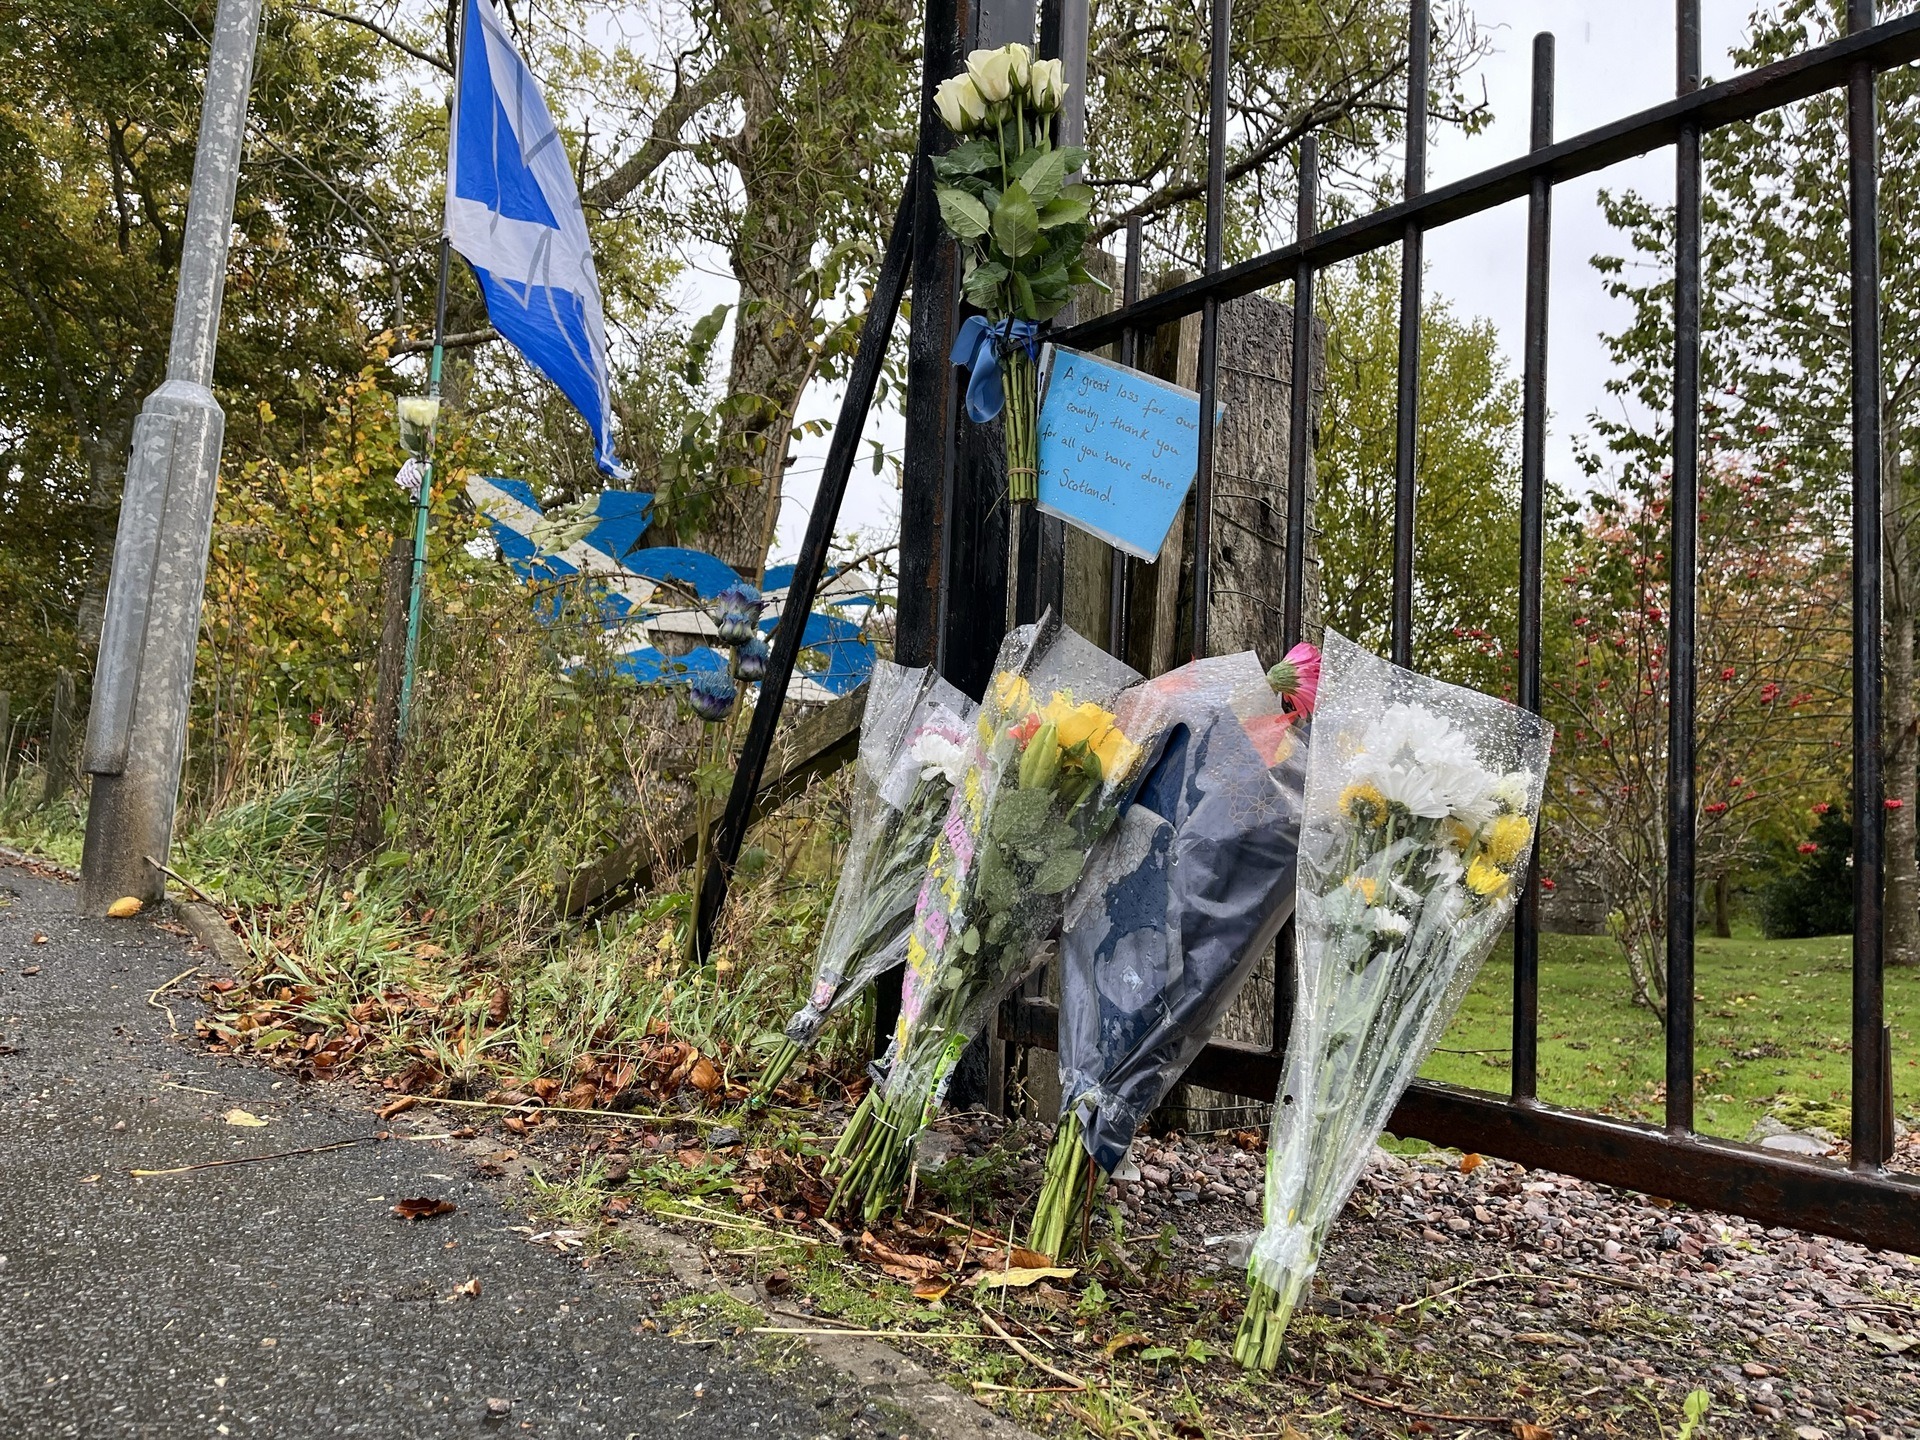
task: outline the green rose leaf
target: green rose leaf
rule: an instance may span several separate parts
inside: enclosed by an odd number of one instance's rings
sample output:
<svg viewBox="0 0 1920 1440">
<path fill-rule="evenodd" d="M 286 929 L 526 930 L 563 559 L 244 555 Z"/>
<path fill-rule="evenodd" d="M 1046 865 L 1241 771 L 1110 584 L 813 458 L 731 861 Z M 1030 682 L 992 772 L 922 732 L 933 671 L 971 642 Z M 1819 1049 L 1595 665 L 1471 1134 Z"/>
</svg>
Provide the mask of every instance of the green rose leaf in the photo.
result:
<svg viewBox="0 0 1920 1440">
<path fill-rule="evenodd" d="M 1055 853 L 1039 866 L 1034 879 L 1034 888 L 1039 894 L 1054 895 L 1063 893 L 1077 881 L 1083 869 L 1086 857 L 1084 852 L 1076 848 Z"/>
<path fill-rule="evenodd" d="M 968 276 L 964 288 L 966 299 L 976 307 L 985 310 L 992 308 L 999 295 L 999 289 L 1009 274 L 1006 266 L 996 261 L 987 261 L 976 266 Z"/>
<path fill-rule="evenodd" d="M 1059 308 L 1056 304 L 1044 317 L 1040 312 L 1041 308 L 1034 294 L 1031 283 L 1025 274 L 1015 272 L 1012 278 L 1015 292 L 1017 313 L 1024 318 L 1036 320 L 1046 318 Z"/>
<path fill-rule="evenodd" d="M 1084 146 L 1065 146 L 1054 152 L 1062 157 L 1063 174 L 1073 174 L 1083 170 L 1087 157 L 1087 152 Z"/>
<path fill-rule="evenodd" d="M 1077 223 L 1085 220 L 1090 212 L 1091 202 L 1087 199 L 1071 198 L 1061 194 L 1043 206 L 1039 212 L 1039 225 L 1042 230 L 1051 230 L 1063 225 Z"/>
<path fill-rule="evenodd" d="M 950 186 L 936 186 L 936 195 L 943 220 L 950 232 L 963 241 L 976 239 L 986 234 L 992 221 L 985 206 L 980 201 L 960 190 Z"/>
<path fill-rule="evenodd" d="M 1019 181 L 1036 207 L 1045 207 L 1059 195 L 1067 173 L 1065 151 L 1057 150 L 1044 153 L 1027 168 Z"/>
<path fill-rule="evenodd" d="M 933 159 L 932 164 L 938 179 L 951 181 L 960 177 L 979 174 L 997 163 L 998 157 L 997 145 L 982 137 L 976 137 Z"/>
<path fill-rule="evenodd" d="M 980 948 L 982 939 L 980 931 L 977 927 L 969 927 L 961 938 L 961 948 L 969 955 L 977 954 Z"/>
<path fill-rule="evenodd" d="M 1017 181 L 1005 191 L 991 217 L 993 240 L 1002 254 L 1011 262 L 1032 252 L 1039 233 L 1038 213 L 1029 192 Z M 942 200 L 943 215 L 946 205 Z"/>
</svg>

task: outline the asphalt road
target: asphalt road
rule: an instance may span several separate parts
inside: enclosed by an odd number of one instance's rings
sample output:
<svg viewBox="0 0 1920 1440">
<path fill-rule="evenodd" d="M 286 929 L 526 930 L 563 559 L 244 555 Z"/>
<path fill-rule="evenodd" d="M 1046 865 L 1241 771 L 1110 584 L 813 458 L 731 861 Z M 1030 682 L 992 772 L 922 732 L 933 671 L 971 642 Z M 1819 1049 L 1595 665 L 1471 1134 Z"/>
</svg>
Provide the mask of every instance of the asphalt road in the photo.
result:
<svg viewBox="0 0 1920 1440">
<path fill-rule="evenodd" d="M 141 1179 L 128 1173 L 351 1140 L 379 1129 L 372 1117 L 267 1071 L 206 1056 L 187 1037 L 196 1003 L 169 995 L 182 1035 L 148 997 L 204 955 L 144 920 L 94 921 L 73 916 L 71 887 L 0 863 L 0 1437 L 437 1436 L 801 1437 L 887 1433 L 875 1414 L 803 1377 L 777 1378 L 638 1328 L 648 1301 L 633 1286 L 581 1272 L 509 1228 L 520 1222 L 447 1146 L 394 1139 L 321 1154 Z M 458 1212 L 425 1222 L 394 1218 L 395 1201 L 417 1195 L 454 1200 Z M 236 1127 L 223 1117 L 237 1107 L 268 1123 Z"/>
</svg>

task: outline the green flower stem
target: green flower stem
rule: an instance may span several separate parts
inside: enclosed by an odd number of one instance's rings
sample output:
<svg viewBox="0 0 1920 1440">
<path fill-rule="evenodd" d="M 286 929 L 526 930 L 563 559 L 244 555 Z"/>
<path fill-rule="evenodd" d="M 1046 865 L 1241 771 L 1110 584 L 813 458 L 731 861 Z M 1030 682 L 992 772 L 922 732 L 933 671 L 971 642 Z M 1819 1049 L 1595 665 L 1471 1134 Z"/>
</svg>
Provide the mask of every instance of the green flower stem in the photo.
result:
<svg viewBox="0 0 1920 1440">
<path fill-rule="evenodd" d="M 1071 1112 L 1059 1122 L 1044 1167 L 1042 1188 L 1029 1228 L 1027 1247 L 1059 1261 L 1063 1259 L 1070 1243 L 1077 1242 L 1088 1215 L 1096 1177 L 1085 1146 L 1082 1127 L 1077 1112 Z"/>
<path fill-rule="evenodd" d="M 763 1070 L 756 1087 L 755 1098 L 764 1101 L 770 1100 L 777 1089 L 802 1053 L 801 1047 L 788 1039 Z"/>
</svg>

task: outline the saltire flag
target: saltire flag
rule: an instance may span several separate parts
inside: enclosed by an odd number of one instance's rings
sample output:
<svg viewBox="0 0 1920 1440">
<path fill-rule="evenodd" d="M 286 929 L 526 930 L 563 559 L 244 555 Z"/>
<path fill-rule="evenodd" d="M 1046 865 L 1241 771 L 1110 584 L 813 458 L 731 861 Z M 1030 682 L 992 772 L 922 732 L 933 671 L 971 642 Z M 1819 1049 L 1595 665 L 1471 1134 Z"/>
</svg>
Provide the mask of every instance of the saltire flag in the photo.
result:
<svg viewBox="0 0 1920 1440">
<path fill-rule="evenodd" d="M 481 285 L 492 325 L 539 371 L 557 386 L 590 424 L 599 468 L 618 479 L 627 474 L 612 452 L 608 359 L 602 301 L 581 201 L 564 147 L 539 89 L 488 0 L 467 0 L 449 149 L 445 221 L 449 242 L 467 261 Z"/>
</svg>

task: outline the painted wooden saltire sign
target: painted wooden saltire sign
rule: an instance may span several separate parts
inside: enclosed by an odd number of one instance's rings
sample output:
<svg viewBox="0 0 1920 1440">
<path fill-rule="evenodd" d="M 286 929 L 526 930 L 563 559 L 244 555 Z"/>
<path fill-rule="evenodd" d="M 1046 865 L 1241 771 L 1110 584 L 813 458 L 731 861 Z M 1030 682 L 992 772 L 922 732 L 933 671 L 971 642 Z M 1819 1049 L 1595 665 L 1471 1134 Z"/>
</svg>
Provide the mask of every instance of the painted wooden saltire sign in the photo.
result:
<svg viewBox="0 0 1920 1440">
<path fill-rule="evenodd" d="M 726 670 L 726 655 L 704 641 L 716 639 L 716 628 L 703 602 L 744 577 L 713 555 L 690 548 L 640 545 L 650 522 L 650 493 L 606 490 L 598 498 L 590 526 L 557 543 L 533 489 L 523 480 L 477 475 L 468 481 L 467 494 L 487 522 L 504 559 L 524 581 L 537 582 L 586 575 L 598 582 L 601 607 L 619 669 L 642 683 L 682 683 L 703 670 Z M 852 692 L 869 678 L 877 653 L 860 625 L 845 612 L 861 613 L 876 604 L 872 579 L 856 571 L 831 575 L 821 587 L 805 627 L 803 661 L 788 692 L 794 700 L 824 702 Z M 769 567 L 761 589 L 768 601 L 760 627 L 771 637 L 793 577 L 793 565 Z M 550 604 L 541 613 L 550 620 L 557 614 Z"/>
<path fill-rule="evenodd" d="M 1043 512 L 1054 515 L 1143 560 L 1155 561 L 1193 483 L 1197 468 L 1200 407 L 1197 393 L 1116 363 L 1061 347 L 1048 348 L 1039 423 L 1037 503 Z"/>
</svg>

